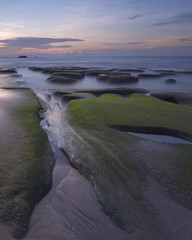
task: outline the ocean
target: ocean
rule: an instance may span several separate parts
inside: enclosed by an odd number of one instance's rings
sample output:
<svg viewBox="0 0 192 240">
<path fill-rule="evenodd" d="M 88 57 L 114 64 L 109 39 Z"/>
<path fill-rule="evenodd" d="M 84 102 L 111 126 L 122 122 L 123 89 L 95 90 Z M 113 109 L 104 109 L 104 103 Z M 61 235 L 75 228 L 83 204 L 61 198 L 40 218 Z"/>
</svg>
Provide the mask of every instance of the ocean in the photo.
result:
<svg viewBox="0 0 192 240">
<path fill-rule="evenodd" d="M 178 71 L 192 71 L 192 57 L 141 57 L 135 56 L 131 57 L 125 56 L 82 56 L 77 54 L 75 55 L 47 56 L 22 58 L 12 57 L 0 57 L 0 69 L 11 68 L 16 68 L 21 77 L 16 79 L 9 75 L 0 75 L 0 87 L 15 84 L 21 86 L 26 86 L 31 88 L 36 91 L 51 89 L 91 89 L 104 88 L 125 87 L 144 88 L 150 91 L 192 91 L 192 74 L 188 73 L 178 73 Z M 46 80 L 48 76 L 39 72 L 32 72 L 27 68 L 36 66 L 41 67 L 65 67 L 70 66 L 109 69 L 138 69 L 136 68 L 144 69 L 146 73 L 154 73 L 153 70 L 170 70 L 177 71 L 176 76 L 164 76 L 160 78 L 139 79 L 139 83 L 121 84 L 111 84 L 98 82 L 94 77 L 87 76 L 81 81 L 75 84 L 70 84 L 66 85 L 62 84 L 52 84 L 47 82 Z M 173 78 L 178 82 L 175 84 L 168 84 L 165 82 L 167 78 Z M 133 72 L 132 75 L 137 77 L 138 73 Z"/>
<path fill-rule="evenodd" d="M 74 56 L 68 55 L 63 55 L 55 57 L 55 56 L 51 57 L 50 55 L 47 57 L 32 57 L 21 59 L 23 58 L 5 57 L 0 57 L 0 68 L 17 67 L 45 66 L 68 66 L 91 67 L 114 68 L 140 68 L 155 69 L 160 68 L 178 70 L 178 69 L 183 70 L 192 70 L 192 57 L 148 57 L 140 56 L 142 57 L 136 56 L 84 56 L 78 55 Z"/>
</svg>

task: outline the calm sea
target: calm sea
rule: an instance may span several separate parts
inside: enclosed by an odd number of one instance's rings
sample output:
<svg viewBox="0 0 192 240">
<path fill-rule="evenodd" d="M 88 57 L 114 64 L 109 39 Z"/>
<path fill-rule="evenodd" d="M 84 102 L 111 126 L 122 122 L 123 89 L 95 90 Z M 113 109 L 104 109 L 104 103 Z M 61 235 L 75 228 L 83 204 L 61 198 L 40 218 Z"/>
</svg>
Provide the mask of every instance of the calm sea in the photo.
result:
<svg viewBox="0 0 192 240">
<path fill-rule="evenodd" d="M 192 70 L 192 57 L 138 57 L 116 56 L 79 56 L 81 55 L 73 56 L 67 56 L 62 55 L 57 57 L 53 56 L 54 57 L 30 57 L 25 59 L 13 58 L 5 58 L 0 57 L 0 68 L 15 67 L 19 67 L 42 66 L 70 66 L 91 67 L 114 68 L 140 68 L 155 69 L 159 68 L 168 69 L 177 69 Z"/>
<path fill-rule="evenodd" d="M 93 68 L 94 67 L 110 69 L 122 69 L 127 68 L 132 69 L 139 68 L 143 68 L 146 73 L 150 73 L 157 69 L 166 70 L 183 70 L 192 71 L 192 57 L 145 57 L 105 56 L 86 56 L 76 55 L 78 56 L 70 55 L 61 55 L 63 56 L 41 57 L 31 57 L 24 59 L 9 57 L 0 58 L 0 69 L 7 68 L 16 68 L 18 72 L 22 77 L 16 79 L 10 75 L 6 76 L 0 75 L 0 87 L 14 85 L 23 86 L 27 86 L 36 91 L 51 89 L 89 89 L 104 88 L 125 87 L 144 88 L 150 91 L 192 91 L 192 74 L 187 74 L 177 73 L 176 76 L 164 77 L 160 78 L 140 79 L 138 83 L 122 84 L 114 84 L 114 85 L 97 81 L 96 78 L 86 76 L 83 80 L 71 85 L 56 84 L 52 84 L 46 81 L 48 76 L 39 72 L 34 72 L 29 70 L 28 67 L 36 66 L 41 67 L 39 66 L 45 67 L 50 66 L 59 67 L 64 66 L 89 67 Z M 178 82 L 175 84 L 166 84 L 166 78 L 173 78 Z M 138 73 L 132 73 L 136 77 Z"/>
</svg>

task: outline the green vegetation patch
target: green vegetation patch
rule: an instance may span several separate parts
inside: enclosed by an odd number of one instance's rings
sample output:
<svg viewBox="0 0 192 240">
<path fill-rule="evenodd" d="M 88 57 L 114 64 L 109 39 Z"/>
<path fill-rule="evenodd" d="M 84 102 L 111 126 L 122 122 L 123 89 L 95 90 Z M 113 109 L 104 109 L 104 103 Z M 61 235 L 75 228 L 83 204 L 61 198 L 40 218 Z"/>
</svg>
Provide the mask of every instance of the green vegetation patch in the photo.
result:
<svg viewBox="0 0 192 240">
<path fill-rule="evenodd" d="M 127 99 L 115 94 L 105 94 L 98 98 L 75 100 L 69 102 L 67 109 L 68 120 L 70 124 L 77 133 L 72 135 L 73 150 L 70 146 L 65 150 L 69 152 L 70 160 L 79 170 L 93 182 L 97 193 L 106 213 L 110 215 L 116 224 L 130 233 L 142 226 L 147 226 L 151 228 L 152 224 L 158 224 L 151 213 L 151 207 L 146 198 L 145 193 L 145 189 L 148 177 L 153 176 L 158 182 L 169 190 L 176 198 L 187 206 L 192 208 L 192 177 L 190 157 L 192 153 L 191 145 L 175 144 L 157 143 L 142 139 L 124 132 L 115 130 L 110 126 L 118 126 L 147 127 L 171 129 L 184 133 L 189 136 L 192 136 L 192 129 L 191 125 L 192 115 L 192 109 L 175 104 L 166 102 L 156 98 L 139 94 L 134 94 Z"/>
<path fill-rule="evenodd" d="M 192 127 L 191 123 L 192 117 L 192 110 L 179 105 L 174 104 L 162 101 L 156 98 L 143 95 L 139 94 L 133 94 L 130 98 L 126 99 L 120 96 L 112 94 L 107 94 L 100 97 L 86 100 L 73 101 L 69 103 L 70 114 L 74 117 L 72 118 L 73 124 L 79 125 L 83 127 L 90 128 L 95 124 L 95 119 L 101 121 L 108 126 L 112 125 L 131 126 L 161 127 L 176 129 L 187 133 L 191 135 L 192 133 Z"/>
<path fill-rule="evenodd" d="M 0 163 L 0 177 L 1 181 L 0 186 L 0 218 L 10 226 L 13 236 L 17 238 L 23 237 L 27 230 L 34 205 L 48 192 L 51 184 L 51 163 L 53 163 L 53 158 L 46 134 L 40 126 L 38 115 L 38 111 L 40 107 L 39 103 L 31 90 L 14 90 L 19 94 L 20 98 L 12 100 L 16 102 L 8 110 L 13 126 L 12 127 L 13 129 L 7 141 L 7 147 L 2 154 L 2 157 Z"/>
</svg>

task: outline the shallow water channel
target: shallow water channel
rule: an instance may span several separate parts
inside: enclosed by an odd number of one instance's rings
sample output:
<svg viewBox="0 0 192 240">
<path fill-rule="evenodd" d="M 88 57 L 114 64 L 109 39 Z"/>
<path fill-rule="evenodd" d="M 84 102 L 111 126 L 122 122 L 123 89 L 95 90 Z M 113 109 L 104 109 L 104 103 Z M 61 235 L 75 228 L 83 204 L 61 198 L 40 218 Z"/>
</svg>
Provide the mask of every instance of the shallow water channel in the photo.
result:
<svg viewBox="0 0 192 240">
<path fill-rule="evenodd" d="M 153 134 L 149 134 L 137 133 L 129 132 L 127 133 L 144 139 L 156 142 L 164 143 L 177 144 L 192 144 L 192 142 L 179 138 L 166 135 Z"/>
<path fill-rule="evenodd" d="M 35 208 L 32 215 L 29 231 L 24 239 L 27 240 L 34 239 L 38 240 L 42 239 L 51 240 L 55 239 L 60 240 L 67 239 L 81 240 L 115 239 L 128 239 L 126 234 L 115 226 L 112 222 L 109 217 L 105 215 L 95 193 L 93 186 L 90 182 L 75 169 L 70 166 L 69 162 L 61 148 L 64 148 L 65 141 L 71 141 L 71 139 L 63 139 L 63 131 L 73 131 L 64 120 L 65 108 L 60 106 L 61 103 L 52 97 L 51 100 L 47 101 L 46 93 L 39 93 L 38 96 L 44 103 L 47 107 L 47 111 L 44 113 L 45 119 L 40 123 L 47 133 L 53 149 L 55 157 L 55 165 L 53 171 L 53 178 L 52 187 L 50 191 L 40 202 Z"/>
</svg>

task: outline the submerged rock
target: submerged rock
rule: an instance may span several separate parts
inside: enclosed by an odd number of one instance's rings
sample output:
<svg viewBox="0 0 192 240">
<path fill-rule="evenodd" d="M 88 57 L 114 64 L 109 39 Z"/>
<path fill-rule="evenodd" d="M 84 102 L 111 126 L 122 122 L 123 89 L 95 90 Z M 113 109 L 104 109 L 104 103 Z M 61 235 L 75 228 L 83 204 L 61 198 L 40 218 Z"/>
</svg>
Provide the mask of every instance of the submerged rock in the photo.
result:
<svg viewBox="0 0 192 240">
<path fill-rule="evenodd" d="M 134 83 L 139 81 L 140 80 L 136 77 L 132 76 L 129 74 L 119 74 L 115 73 L 117 74 L 99 74 L 97 78 L 99 80 L 104 81 L 115 84 L 130 83 Z"/>
<path fill-rule="evenodd" d="M 142 73 L 146 71 L 142 69 L 141 69 L 120 69 L 119 72 L 129 72 Z"/>
<path fill-rule="evenodd" d="M 18 74 L 11 74 L 11 77 L 18 78 L 23 76 L 24 75 Z"/>
<path fill-rule="evenodd" d="M 152 74 L 148 73 L 149 74 L 145 73 L 142 73 L 144 74 L 140 74 L 136 77 L 141 78 L 158 78 L 164 76 L 161 74 L 154 74 L 150 73 Z"/>
<path fill-rule="evenodd" d="M 160 99 L 166 101 L 179 104 L 192 104 L 192 92 L 154 92 L 150 93 L 150 95 Z"/>
<path fill-rule="evenodd" d="M 98 76 L 100 74 L 111 74 L 111 71 L 109 70 L 95 69 L 97 70 L 90 70 L 86 71 L 86 75 L 91 76 Z"/>
<path fill-rule="evenodd" d="M 82 99 L 95 98 L 95 96 L 93 94 L 89 93 L 73 93 L 69 94 L 64 94 L 62 97 L 62 101 L 67 102 L 71 101 L 72 100 Z"/>
<path fill-rule="evenodd" d="M 0 73 L 4 73 L 6 74 L 9 73 L 7 74 L 12 73 L 16 73 L 18 72 L 14 69 L 3 69 L 5 70 L 0 70 Z"/>
<path fill-rule="evenodd" d="M 18 58 L 29 58 L 25 55 L 20 55 L 22 56 L 18 56 Z"/>
<path fill-rule="evenodd" d="M 164 81 L 167 83 L 173 84 L 178 82 L 174 79 L 168 79 Z"/>
<path fill-rule="evenodd" d="M 58 71 L 60 72 L 56 72 L 52 73 L 51 77 L 59 76 L 62 77 L 68 77 L 76 79 L 82 79 L 84 77 L 84 73 L 80 72 L 70 71 Z"/>
<path fill-rule="evenodd" d="M 65 76 L 52 76 L 48 78 L 47 81 L 53 83 L 57 83 L 68 84 L 72 84 L 77 82 L 77 81 L 76 79 Z"/>
</svg>

